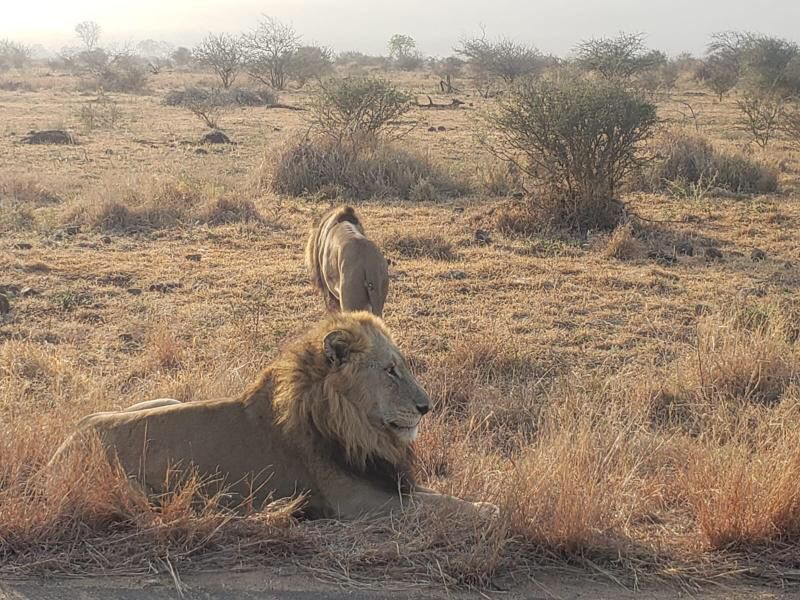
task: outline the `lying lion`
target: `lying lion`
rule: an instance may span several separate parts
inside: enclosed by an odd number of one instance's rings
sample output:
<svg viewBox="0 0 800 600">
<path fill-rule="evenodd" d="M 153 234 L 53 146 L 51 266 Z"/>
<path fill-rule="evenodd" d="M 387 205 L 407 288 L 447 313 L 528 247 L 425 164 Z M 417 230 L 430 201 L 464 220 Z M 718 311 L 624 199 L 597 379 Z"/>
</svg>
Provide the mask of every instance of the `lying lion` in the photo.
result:
<svg viewBox="0 0 800 600">
<path fill-rule="evenodd" d="M 51 466 L 65 453 L 79 447 L 87 432 L 97 433 L 111 460 L 118 459 L 122 468 L 151 494 L 164 493 L 167 469 L 180 471 L 192 465 L 214 491 L 225 488 L 234 502 L 249 497 L 257 507 L 269 500 L 307 493 L 306 513 L 311 516 L 354 518 L 367 513 L 387 514 L 414 502 L 482 513 L 492 505 L 476 504 L 419 487 L 413 481 L 411 442 L 415 439 L 421 418 L 430 410 L 430 400 L 418 384 L 381 320 L 366 312 L 334 314 L 308 332 L 263 371 L 258 381 L 236 399 L 183 403 L 168 400 L 162 405 L 129 411 L 98 413 L 84 418 L 54 456 Z"/>
<path fill-rule="evenodd" d="M 305 259 L 313 284 L 320 289 L 330 310 L 354 311 L 363 310 L 382 316 L 389 283 L 387 262 L 378 247 L 365 236 L 363 226 L 351 206 L 346 206 L 332 210 L 323 217 L 318 225 L 312 228 L 306 245 Z"/>
</svg>

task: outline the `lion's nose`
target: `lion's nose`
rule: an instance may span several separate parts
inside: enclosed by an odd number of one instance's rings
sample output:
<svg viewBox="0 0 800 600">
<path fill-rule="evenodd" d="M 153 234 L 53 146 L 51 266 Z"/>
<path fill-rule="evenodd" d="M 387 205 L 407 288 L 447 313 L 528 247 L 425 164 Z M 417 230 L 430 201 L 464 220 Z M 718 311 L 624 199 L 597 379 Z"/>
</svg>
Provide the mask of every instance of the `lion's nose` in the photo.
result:
<svg viewBox="0 0 800 600">
<path fill-rule="evenodd" d="M 416 405 L 418 411 L 423 415 L 427 414 L 430 410 L 430 404 L 426 403 L 421 405 Z"/>
</svg>

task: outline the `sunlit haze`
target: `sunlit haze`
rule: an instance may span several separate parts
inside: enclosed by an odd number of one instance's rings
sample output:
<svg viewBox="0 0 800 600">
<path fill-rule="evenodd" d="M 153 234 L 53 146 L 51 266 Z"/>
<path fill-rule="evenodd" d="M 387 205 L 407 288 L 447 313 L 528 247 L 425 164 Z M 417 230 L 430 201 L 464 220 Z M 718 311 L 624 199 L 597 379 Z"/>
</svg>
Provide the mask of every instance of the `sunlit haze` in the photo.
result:
<svg viewBox="0 0 800 600">
<path fill-rule="evenodd" d="M 728 0 L 652 2 L 641 0 L 496 0 L 492 2 L 460 0 L 406 0 L 391 3 L 372 0 L 228 0 L 149 0 L 127 1 L 99 0 L 56 0 L 28 1 L 4 0 L 0 36 L 54 50 L 76 42 L 73 25 L 84 20 L 94 20 L 102 26 L 104 43 L 121 43 L 149 38 L 190 46 L 209 31 L 239 32 L 249 29 L 262 13 L 291 23 L 307 42 L 327 45 L 336 50 L 355 49 L 370 53 L 384 53 L 387 39 L 394 33 L 407 33 L 416 39 L 421 52 L 432 55 L 447 55 L 461 36 L 477 32 L 482 24 L 490 35 L 503 35 L 536 45 L 545 52 L 566 54 L 579 40 L 595 36 L 612 35 L 622 31 L 647 33 L 649 45 L 674 54 L 684 51 L 700 52 L 711 32 L 729 29 L 743 29 L 796 39 L 800 12 L 800 2 L 793 0 L 732 1 Z"/>
</svg>

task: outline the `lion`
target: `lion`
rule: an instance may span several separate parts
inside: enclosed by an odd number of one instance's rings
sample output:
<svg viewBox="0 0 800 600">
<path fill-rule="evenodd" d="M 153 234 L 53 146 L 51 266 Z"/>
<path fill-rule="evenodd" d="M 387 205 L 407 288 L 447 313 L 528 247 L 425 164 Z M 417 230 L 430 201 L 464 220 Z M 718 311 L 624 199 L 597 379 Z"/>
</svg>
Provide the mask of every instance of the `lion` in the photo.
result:
<svg viewBox="0 0 800 600">
<path fill-rule="evenodd" d="M 155 408 L 162 406 L 170 406 L 183 403 L 179 400 L 171 398 L 159 398 L 157 399 L 140 402 L 120 410 L 120 412 L 132 412 Z"/>
<path fill-rule="evenodd" d="M 236 398 L 164 405 L 133 411 L 98 413 L 83 418 L 52 459 L 51 465 L 57 464 L 60 457 L 88 442 L 86 435 L 97 435 L 110 460 L 115 461 L 150 494 L 160 495 L 169 489 L 166 474 L 175 482 L 176 474 L 192 472 L 200 476 L 209 492 L 223 491 L 234 505 L 248 501 L 259 507 L 274 499 L 305 495 L 304 514 L 310 517 L 353 519 L 369 514 L 385 515 L 419 503 L 484 515 L 489 504 L 470 502 L 418 486 L 413 478 L 413 444 L 421 419 L 432 409 L 429 397 L 417 382 L 381 319 L 365 311 L 332 314 L 287 346 L 250 387 Z"/>
<path fill-rule="evenodd" d="M 354 311 L 365 310 L 382 317 L 389 284 L 388 263 L 378 247 L 366 237 L 363 226 L 352 207 L 344 206 L 330 211 L 311 229 L 305 251 L 305 260 L 312 282 L 323 294 L 330 311 Z"/>
</svg>

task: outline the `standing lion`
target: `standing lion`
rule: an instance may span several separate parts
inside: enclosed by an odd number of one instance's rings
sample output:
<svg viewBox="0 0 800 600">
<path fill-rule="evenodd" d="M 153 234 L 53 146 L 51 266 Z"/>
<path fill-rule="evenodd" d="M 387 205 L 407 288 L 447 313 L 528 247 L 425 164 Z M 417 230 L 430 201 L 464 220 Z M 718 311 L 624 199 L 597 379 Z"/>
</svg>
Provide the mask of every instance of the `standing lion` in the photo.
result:
<svg viewBox="0 0 800 600">
<path fill-rule="evenodd" d="M 382 316 L 389 285 L 388 264 L 379 248 L 365 236 L 364 228 L 352 207 L 346 206 L 329 211 L 311 231 L 305 250 L 305 259 L 313 284 L 320 289 L 330 310 L 335 312 L 340 310 L 346 312 L 364 310 Z"/>
</svg>

